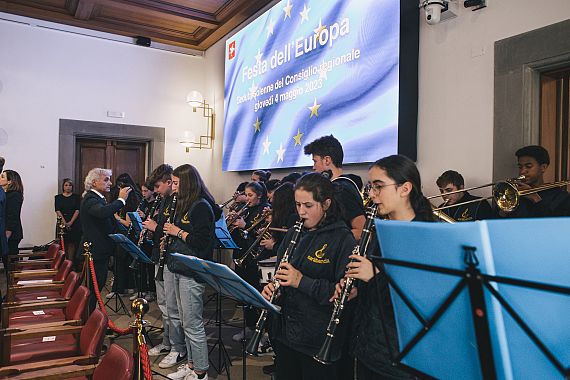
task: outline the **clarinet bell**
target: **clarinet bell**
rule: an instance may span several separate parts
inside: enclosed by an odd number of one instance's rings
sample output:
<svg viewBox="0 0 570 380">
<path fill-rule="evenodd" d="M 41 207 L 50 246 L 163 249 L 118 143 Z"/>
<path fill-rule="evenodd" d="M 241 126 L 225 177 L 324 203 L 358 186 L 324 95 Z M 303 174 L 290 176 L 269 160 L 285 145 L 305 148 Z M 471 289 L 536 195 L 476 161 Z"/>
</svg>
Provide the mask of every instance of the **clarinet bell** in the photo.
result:
<svg viewBox="0 0 570 380">
<path fill-rule="evenodd" d="M 135 257 L 135 260 L 134 258 L 129 266 L 129 269 L 133 270 L 137 270 L 138 268 L 138 261 Z"/>
<path fill-rule="evenodd" d="M 330 357 L 331 353 L 332 341 L 332 336 L 329 334 L 327 334 L 323 343 L 319 351 L 313 358 L 318 362 L 326 365 L 331 364 Z"/>
<path fill-rule="evenodd" d="M 256 329 L 253 334 L 246 347 L 245 351 L 248 355 L 257 357 L 259 354 L 258 349 L 259 345 L 262 335 L 261 331 L 259 331 Z"/>
</svg>

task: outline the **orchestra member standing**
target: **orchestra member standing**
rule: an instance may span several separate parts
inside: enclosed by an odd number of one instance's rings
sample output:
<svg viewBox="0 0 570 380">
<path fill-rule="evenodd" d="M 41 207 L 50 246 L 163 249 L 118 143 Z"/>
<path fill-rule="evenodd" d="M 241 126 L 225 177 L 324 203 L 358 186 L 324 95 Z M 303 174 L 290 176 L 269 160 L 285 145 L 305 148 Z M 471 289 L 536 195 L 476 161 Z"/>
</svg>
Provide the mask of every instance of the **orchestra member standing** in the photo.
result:
<svg viewBox="0 0 570 380">
<path fill-rule="evenodd" d="M 186 360 L 186 347 L 178 310 L 173 281 L 174 276 L 164 267 L 163 281 L 156 280 L 157 302 L 162 315 L 163 329 L 163 339 L 161 343 L 149 350 L 149 356 L 158 356 L 167 354 L 159 363 L 159 368 L 170 368 Z M 170 210 L 173 199 L 172 182 L 173 168 L 167 164 L 161 164 L 151 173 L 149 181 L 154 184 L 154 189 L 162 198 L 155 220 L 150 218 L 143 222 L 143 227 L 153 233 L 153 240 L 152 261 L 156 263 L 155 268 L 155 277 L 159 270 L 160 244 L 164 234 L 163 227 L 170 215 Z"/>
<path fill-rule="evenodd" d="M 215 222 L 221 215 L 221 209 L 219 209 L 196 168 L 191 165 L 185 164 L 175 169 L 172 174 L 173 192 L 177 192 L 176 216 L 173 223 L 165 223 L 164 228 L 164 233 L 170 235 L 172 240 L 168 246 L 166 260 L 169 271 L 173 273 L 174 281 L 174 289 L 186 345 L 188 362 L 178 367 L 177 371 L 168 375 L 169 379 L 207 379 L 208 361 L 208 345 L 203 320 L 203 296 L 206 284 L 197 276 L 193 276 L 176 272 L 175 261 L 168 255 L 174 252 L 207 260 L 212 260 L 215 243 Z"/>
<path fill-rule="evenodd" d="M 341 210 L 343 218 L 353 233 L 356 239 L 359 239 L 364 225 L 365 215 L 362 198 L 360 194 L 360 189 L 354 181 L 348 177 L 343 175 L 342 165 L 344 156 L 343 149 L 340 143 L 333 135 L 320 137 L 304 147 L 304 154 L 308 155 L 312 155 L 313 165 L 313 170 L 320 173 L 328 171 L 332 173 L 331 181 L 338 183 L 341 187 L 341 191 L 337 197 L 341 205 Z"/>
<path fill-rule="evenodd" d="M 356 373 L 342 379 L 347 380 L 355 378 L 361 380 L 402 379 L 410 379 L 414 376 L 393 365 L 390 354 L 398 351 L 396 327 L 388 285 L 383 267 L 377 267 L 366 257 L 358 255 L 351 255 L 346 274 L 354 279 L 360 280 L 352 290 L 349 299 L 356 297 L 356 305 L 350 339 L 351 353 L 356 359 Z M 377 214 L 390 220 L 409 221 L 433 221 L 431 205 L 422 193 L 420 175 L 414 163 L 403 155 L 394 155 L 377 160 L 370 168 L 368 174 L 371 200 L 378 206 Z M 378 240 L 372 235 L 367 255 L 379 256 Z M 340 295 L 344 280 L 336 286 L 335 295 L 331 301 Z"/>
<path fill-rule="evenodd" d="M 335 284 L 343 277 L 348 258 L 356 242 L 351 232 L 342 219 L 334 195 L 336 186 L 319 173 L 308 173 L 295 184 L 295 201 L 298 214 L 303 220 L 303 228 L 288 262 L 279 264 L 275 277 L 280 283 L 281 287 L 278 302 L 281 306 L 281 313 L 274 315 L 271 324 L 273 344 L 277 355 L 276 362 L 276 370 L 278 378 L 284 380 L 302 380 L 325 379 L 334 380 L 338 378 L 338 362 L 343 341 L 343 325 L 338 329 L 339 335 L 332 349 L 332 365 L 321 364 L 313 359 L 324 340 L 327 326 L 332 310 L 329 299 L 334 292 Z M 294 231 L 289 229 L 278 252 L 277 263 L 281 260 Z M 263 288 L 263 296 L 269 301 L 274 290 L 274 284 L 270 283 Z"/>
</svg>

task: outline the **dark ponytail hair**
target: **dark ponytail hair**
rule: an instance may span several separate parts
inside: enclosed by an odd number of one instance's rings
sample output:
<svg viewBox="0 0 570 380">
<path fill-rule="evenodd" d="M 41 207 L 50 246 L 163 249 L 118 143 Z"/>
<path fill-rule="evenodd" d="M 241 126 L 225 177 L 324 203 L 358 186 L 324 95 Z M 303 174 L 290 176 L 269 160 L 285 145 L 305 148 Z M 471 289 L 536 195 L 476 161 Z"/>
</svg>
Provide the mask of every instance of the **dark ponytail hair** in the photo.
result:
<svg viewBox="0 0 570 380">
<path fill-rule="evenodd" d="M 421 188 L 421 180 L 419 172 L 414 162 L 405 156 L 401 155 L 391 155 L 378 160 L 369 167 L 377 167 L 386 171 L 387 175 L 394 180 L 397 184 L 401 185 L 409 181 L 412 185 L 412 190 L 409 197 L 411 205 L 416 215 L 423 220 L 433 220 L 431 204 L 423 194 Z"/>
<path fill-rule="evenodd" d="M 321 225 L 328 224 L 338 221 L 341 218 L 339 206 L 335 198 L 335 195 L 338 191 L 336 186 L 328 178 L 317 172 L 312 172 L 302 176 L 295 184 L 295 190 L 303 190 L 311 193 L 315 201 L 323 204 L 327 199 L 331 200 L 330 206 L 326 211 L 326 218 L 320 223 Z"/>
<path fill-rule="evenodd" d="M 249 188 L 250 189 L 255 193 L 256 193 L 260 200 L 260 204 L 268 203 L 267 202 L 268 200 L 267 189 L 264 183 L 262 182 L 249 182 L 245 188 Z"/>
<path fill-rule="evenodd" d="M 265 183 L 266 182 L 270 179 L 272 173 L 268 170 L 255 170 L 253 173 L 253 175 L 257 175 L 259 177 L 260 181 Z"/>
</svg>

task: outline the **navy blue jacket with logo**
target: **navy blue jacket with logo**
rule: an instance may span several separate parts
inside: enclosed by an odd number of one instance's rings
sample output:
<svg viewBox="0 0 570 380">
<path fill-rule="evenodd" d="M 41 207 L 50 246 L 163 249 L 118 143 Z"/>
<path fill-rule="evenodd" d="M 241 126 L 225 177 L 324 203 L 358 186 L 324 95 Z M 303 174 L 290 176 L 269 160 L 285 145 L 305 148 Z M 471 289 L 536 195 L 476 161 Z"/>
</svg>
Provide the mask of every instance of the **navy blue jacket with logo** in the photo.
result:
<svg viewBox="0 0 570 380">
<path fill-rule="evenodd" d="M 281 314 L 275 316 L 272 322 L 272 338 L 276 339 L 285 345 L 304 354 L 312 356 L 317 353 L 325 338 L 326 330 L 334 305 L 328 301 L 333 295 L 336 283 L 344 276 L 349 257 L 356 243 L 351 232 L 343 221 L 337 221 L 312 231 L 302 230 L 296 247 L 289 261 L 292 265 L 303 274 L 298 288 L 288 287 L 281 287 L 282 292 L 277 302 L 282 306 Z M 342 323 L 339 327 L 332 348 L 332 361 L 338 360 L 345 333 L 345 329 Z M 278 264 L 290 241 L 294 229 L 290 229 L 285 236 L 278 251 Z"/>
</svg>

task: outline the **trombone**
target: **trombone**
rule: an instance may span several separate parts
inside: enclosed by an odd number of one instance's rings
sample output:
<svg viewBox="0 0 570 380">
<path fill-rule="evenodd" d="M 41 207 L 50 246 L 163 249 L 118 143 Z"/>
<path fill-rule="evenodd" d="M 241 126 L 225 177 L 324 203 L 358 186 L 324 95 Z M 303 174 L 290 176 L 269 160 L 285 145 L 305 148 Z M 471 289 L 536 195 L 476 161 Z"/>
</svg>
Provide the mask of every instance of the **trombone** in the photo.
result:
<svg viewBox="0 0 570 380">
<path fill-rule="evenodd" d="M 502 189 L 502 185 L 509 184 L 511 188 L 516 188 L 516 182 L 524 180 L 525 176 L 521 175 L 521 176 L 514 178 L 507 179 L 504 181 L 492 183 L 488 183 L 488 184 L 461 189 L 454 191 L 443 193 L 436 195 L 428 196 L 427 199 L 429 200 L 440 197 L 444 197 L 448 195 L 460 193 L 483 188 L 493 186 L 492 195 L 490 196 L 463 202 L 455 203 L 457 204 L 448 205 L 449 200 L 446 199 L 443 205 L 433 208 L 434 215 L 438 216 L 441 215 L 441 211 L 450 208 L 464 205 L 468 204 L 481 202 L 489 199 L 493 199 L 497 203 L 499 208 L 504 211 L 499 205 L 496 201 L 495 196 L 501 196 L 496 190 L 500 185 Z M 515 209 L 513 208 L 511 211 Z"/>
<path fill-rule="evenodd" d="M 450 192 L 428 197 L 429 200 L 438 197 L 442 197 L 447 195 L 486 187 L 493 186 L 492 195 L 487 197 L 464 202 L 457 203 L 452 205 L 447 205 L 444 203 L 441 207 L 437 207 L 433 209 L 435 213 L 449 208 L 482 201 L 492 198 L 494 202 L 500 210 L 506 213 L 512 212 L 518 208 L 522 197 L 542 191 L 569 185 L 570 181 L 562 181 L 547 183 L 530 189 L 520 190 L 518 188 L 517 183 L 525 179 L 524 175 L 498 182 Z"/>
<path fill-rule="evenodd" d="M 566 186 L 570 184 L 570 181 L 561 181 L 548 183 L 529 189 L 519 190 L 515 183 L 507 181 L 497 183 L 493 189 L 493 198 L 498 207 L 504 212 L 508 213 L 516 210 L 520 202 L 520 198 L 522 197 L 542 191 Z"/>
</svg>

